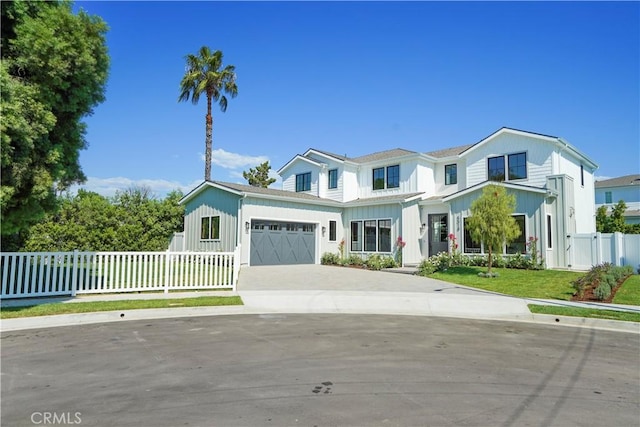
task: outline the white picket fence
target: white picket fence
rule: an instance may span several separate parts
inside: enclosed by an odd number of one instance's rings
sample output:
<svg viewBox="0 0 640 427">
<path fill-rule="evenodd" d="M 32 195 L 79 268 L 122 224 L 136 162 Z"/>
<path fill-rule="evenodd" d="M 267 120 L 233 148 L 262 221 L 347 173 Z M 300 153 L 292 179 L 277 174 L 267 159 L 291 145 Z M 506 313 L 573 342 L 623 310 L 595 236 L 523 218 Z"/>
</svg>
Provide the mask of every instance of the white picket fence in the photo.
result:
<svg viewBox="0 0 640 427">
<path fill-rule="evenodd" d="M 640 263 L 640 234 L 625 234 L 617 233 L 597 233 L 573 234 L 568 236 L 568 263 L 570 268 L 578 270 L 588 270 L 593 266 L 607 262 L 618 266 L 631 265 L 636 273 Z"/>
<path fill-rule="evenodd" d="M 239 247 L 233 252 L 44 252 L 32 253 L 22 252 L 0 253 L 1 295 L 2 299 L 48 296 L 74 296 L 78 294 L 113 293 L 152 291 L 188 290 L 203 289 L 231 289 L 235 291 L 239 270 Z"/>
</svg>

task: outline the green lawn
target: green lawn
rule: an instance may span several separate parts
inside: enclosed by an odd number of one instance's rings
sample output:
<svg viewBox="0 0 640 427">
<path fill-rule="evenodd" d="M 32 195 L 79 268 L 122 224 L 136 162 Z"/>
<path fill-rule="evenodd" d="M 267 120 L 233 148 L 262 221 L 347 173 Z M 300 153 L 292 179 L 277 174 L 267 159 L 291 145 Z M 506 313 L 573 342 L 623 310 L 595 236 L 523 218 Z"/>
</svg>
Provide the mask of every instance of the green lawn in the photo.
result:
<svg viewBox="0 0 640 427">
<path fill-rule="evenodd" d="M 130 300 L 104 301 L 42 304 L 33 306 L 17 307 L 2 307 L 0 310 L 0 319 L 52 315 L 78 313 L 141 309 L 209 306 L 243 305 L 242 301 L 239 296 L 229 296 L 217 297 L 202 297 L 170 299 Z"/>
<path fill-rule="evenodd" d="M 616 293 L 612 302 L 617 304 L 636 305 L 640 306 L 640 275 L 634 274 L 625 281 L 621 287 Z"/>
<path fill-rule="evenodd" d="M 574 291 L 570 283 L 583 273 L 555 270 L 528 270 L 493 268 L 492 271 L 499 273 L 498 277 L 490 278 L 478 277 L 478 272 L 486 272 L 486 267 L 467 266 L 469 267 L 453 267 L 443 272 L 437 272 L 429 276 L 433 278 L 449 282 L 486 290 L 519 297 L 547 299 L 570 300 Z"/>
<path fill-rule="evenodd" d="M 595 318 L 625 321 L 640 322 L 640 313 L 635 313 L 609 310 L 593 309 L 570 307 L 544 306 L 536 305 L 528 305 L 529 308 L 532 313 L 557 315 L 564 316 L 573 316 L 591 318 Z"/>
</svg>

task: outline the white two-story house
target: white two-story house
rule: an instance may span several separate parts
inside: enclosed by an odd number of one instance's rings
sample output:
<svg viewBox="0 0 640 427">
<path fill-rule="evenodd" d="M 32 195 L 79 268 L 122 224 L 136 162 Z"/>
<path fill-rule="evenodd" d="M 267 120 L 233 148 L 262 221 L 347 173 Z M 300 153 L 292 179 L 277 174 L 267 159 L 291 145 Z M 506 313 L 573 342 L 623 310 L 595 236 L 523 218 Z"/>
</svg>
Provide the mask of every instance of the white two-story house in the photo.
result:
<svg viewBox="0 0 640 427">
<path fill-rule="evenodd" d="M 371 254 L 396 255 L 398 238 L 404 243 L 403 260 L 405 264 L 416 264 L 426 257 L 449 249 L 449 234 L 454 235 L 461 251 L 467 254 L 484 254 L 482 243 L 473 241 L 465 227 L 471 203 L 489 183 L 499 183 L 516 196 L 517 205 L 514 216 L 521 229 L 520 238 L 503 248 L 503 254 L 524 253 L 527 239 L 534 237 L 548 267 L 567 267 L 566 234 L 595 232 L 594 173 L 597 165 L 581 152 L 561 138 L 507 128 L 503 128 L 474 144 L 428 152 L 395 149 L 356 157 L 348 157 L 313 149 L 294 157 L 277 171 L 282 176 L 282 190 L 214 181 L 204 182 L 184 197 L 181 202 L 185 205 L 185 249 L 193 251 L 232 251 L 240 244 L 242 264 L 257 265 L 319 263 L 324 252 L 338 253 L 342 241 L 345 256 L 356 254 L 365 257 Z"/>
</svg>

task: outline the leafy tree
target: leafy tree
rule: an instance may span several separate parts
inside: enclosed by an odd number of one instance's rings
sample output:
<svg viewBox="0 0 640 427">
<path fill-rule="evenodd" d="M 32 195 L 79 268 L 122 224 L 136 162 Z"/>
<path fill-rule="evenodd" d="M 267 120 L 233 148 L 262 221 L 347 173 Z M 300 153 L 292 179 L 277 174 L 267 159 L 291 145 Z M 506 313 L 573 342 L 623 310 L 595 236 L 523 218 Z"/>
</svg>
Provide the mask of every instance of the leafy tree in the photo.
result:
<svg viewBox="0 0 640 427">
<path fill-rule="evenodd" d="M 277 180 L 269 177 L 270 165 L 268 160 L 259 165 L 254 168 L 250 168 L 249 171 L 244 171 L 243 176 L 248 182 L 252 186 L 266 188 Z"/>
<path fill-rule="evenodd" d="M 70 184 L 84 181 L 85 177 L 79 165 L 79 150 L 86 148 L 84 117 L 92 113 L 93 107 L 103 101 L 109 63 L 105 38 L 107 26 L 99 17 L 89 15 L 82 11 L 73 15 L 70 2 L 17 2 L 2 2 L 2 66 L 0 72 L 2 120 L 2 171 L 0 196 L 2 225 L 1 230 L 2 237 L 16 235 L 41 219 L 55 208 L 55 190 L 65 190 Z"/>
<path fill-rule="evenodd" d="M 222 66 L 223 54 L 219 49 L 213 52 L 206 46 L 202 46 L 198 55 L 190 54 L 186 56 L 187 70 L 180 83 L 181 92 L 178 101 L 181 102 L 190 100 L 195 106 L 202 94 L 206 95 L 207 103 L 205 149 L 205 180 L 209 181 L 211 177 L 212 135 L 213 120 L 211 112 L 212 108 L 212 100 L 218 103 L 222 112 L 226 111 L 228 102 L 225 93 L 233 98 L 237 96 L 237 90 L 235 69 L 233 65 Z"/>
<path fill-rule="evenodd" d="M 156 199 L 147 187 L 132 187 L 124 191 L 118 192 L 114 198 L 107 198 L 96 193 L 80 190 L 76 196 L 67 195 L 60 197 L 58 212 L 47 215 L 46 219 L 30 228 L 24 247 L 24 251 L 70 251 L 74 250 L 95 251 L 166 251 L 172 234 L 182 229 L 184 216 L 184 206 L 177 204 L 182 197 L 182 193 L 178 191 L 170 192 L 164 200 Z"/>
<path fill-rule="evenodd" d="M 621 199 L 616 205 L 612 207 L 611 216 L 610 216 L 611 232 L 619 232 L 624 233 L 626 227 L 624 215 L 627 207 L 625 202 Z"/>
<path fill-rule="evenodd" d="M 601 206 L 597 209 L 596 216 L 596 232 L 608 232 L 604 230 L 609 230 L 611 226 L 610 225 L 610 219 L 607 214 L 608 214 L 606 206 Z"/>
<path fill-rule="evenodd" d="M 488 251 L 488 273 L 491 274 L 492 262 L 492 253 L 502 247 L 505 243 L 509 243 L 520 235 L 520 230 L 515 220 L 512 216 L 515 208 L 515 196 L 507 193 L 506 189 L 500 185 L 492 184 L 484 188 L 481 196 L 472 202 L 471 207 L 471 215 L 467 221 L 470 233 L 474 240 L 483 242 L 485 247 Z"/>
</svg>

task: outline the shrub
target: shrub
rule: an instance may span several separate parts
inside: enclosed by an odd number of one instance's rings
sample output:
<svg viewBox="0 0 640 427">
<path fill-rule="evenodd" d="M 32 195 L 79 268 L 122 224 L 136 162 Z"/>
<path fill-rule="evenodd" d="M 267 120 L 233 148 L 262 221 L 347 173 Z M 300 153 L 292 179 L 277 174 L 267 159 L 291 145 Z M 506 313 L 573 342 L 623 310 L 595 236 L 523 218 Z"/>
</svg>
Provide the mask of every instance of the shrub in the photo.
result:
<svg viewBox="0 0 640 427">
<path fill-rule="evenodd" d="M 360 266 L 364 265 L 364 260 L 359 255 L 353 254 L 349 256 L 347 260 L 347 264 L 350 265 Z"/>
<path fill-rule="evenodd" d="M 382 267 L 382 257 L 378 254 L 374 254 L 370 256 L 369 256 L 365 262 L 366 267 L 372 270 L 380 270 Z"/>
<path fill-rule="evenodd" d="M 393 258 L 389 256 L 384 256 L 386 257 L 382 257 L 382 268 L 394 268 L 398 266 L 394 259 Z"/>
<path fill-rule="evenodd" d="M 611 294 L 611 288 L 608 282 L 604 281 L 603 280 L 594 290 L 594 296 L 599 300 L 606 300 Z"/>
<path fill-rule="evenodd" d="M 328 252 L 325 252 L 321 257 L 321 264 L 326 265 L 338 265 L 340 260 L 339 255 Z"/>
</svg>

